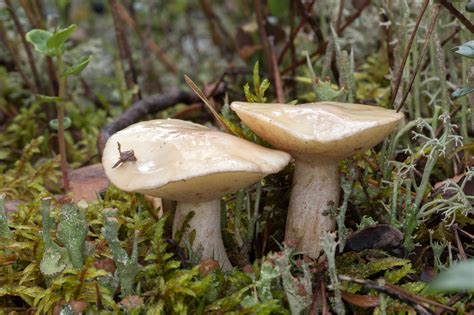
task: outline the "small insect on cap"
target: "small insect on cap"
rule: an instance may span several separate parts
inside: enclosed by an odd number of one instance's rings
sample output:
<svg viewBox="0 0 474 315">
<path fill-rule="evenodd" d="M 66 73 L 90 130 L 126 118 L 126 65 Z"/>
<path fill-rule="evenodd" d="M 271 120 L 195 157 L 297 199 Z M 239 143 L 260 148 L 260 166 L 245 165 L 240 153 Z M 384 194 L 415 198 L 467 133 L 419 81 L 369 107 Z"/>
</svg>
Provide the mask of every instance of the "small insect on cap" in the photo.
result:
<svg viewBox="0 0 474 315">
<path fill-rule="evenodd" d="M 274 104 L 264 104 L 237 102 L 232 102 L 231 107 L 248 127 L 258 135 L 278 149 L 290 152 L 295 155 L 308 156 L 316 156 L 327 158 L 343 159 L 366 150 L 372 147 L 384 139 L 397 125 L 399 121 L 403 118 L 403 114 L 379 107 L 358 104 L 331 102 L 321 102 L 298 105 Z"/>
<path fill-rule="evenodd" d="M 115 186 L 123 190 L 140 192 L 151 196 L 180 201 L 202 201 L 217 198 L 247 186 L 259 180 L 269 174 L 278 172 L 288 164 L 290 157 L 287 153 L 262 147 L 237 137 L 190 122 L 173 119 L 140 122 L 130 126 L 111 136 L 107 142 L 103 153 L 102 162 L 107 176 Z M 121 152 L 116 146 L 120 142 Z"/>
</svg>

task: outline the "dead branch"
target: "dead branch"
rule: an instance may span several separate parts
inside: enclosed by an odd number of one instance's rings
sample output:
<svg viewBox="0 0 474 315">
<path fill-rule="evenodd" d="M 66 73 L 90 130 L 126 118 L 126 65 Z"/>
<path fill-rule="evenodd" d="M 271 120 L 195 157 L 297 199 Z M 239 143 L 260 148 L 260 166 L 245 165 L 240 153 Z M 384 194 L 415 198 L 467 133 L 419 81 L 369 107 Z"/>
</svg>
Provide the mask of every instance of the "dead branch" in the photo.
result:
<svg viewBox="0 0 474 315">
<path fill-rule="evenodd" d="M 450 1 L 442 0 L 438 2 L 445 8 L 461 22 L 471 33 L 474 33 L 474 24 L 473 24 L 459 11 L 454 7 Z"/>
<path fill-rule="evenodd" d="M 285 103 L 285 98 L 283 89 L 282 85 L 281 76 L 277 63 L 275 50 L 274 41 L 273 37 L 270 37 L 269 40 L 270 59 L 273 72 L 274 81 L 277 99 L 278 104 L 279 103 Z"/>
<path fill-rule="evenodd" d="M 357 11 L 348 17 L 346 21 L 341 27 L 337 29 L 337 34 L 340 35 L 342 34 L 344 30 L 352 24 L 362 13 L 369 5 L 370 4 L 370 0 L 367 0 Z"/>
<path fill-rule="evenodd" d="M 290 32 L 290 36 L 288 41 L 285 45 L 280 54 L 278 58 L 278 64 L 281 64 L 286 53 L 288 49 L 294 47 L 294 41 L 296 37 L 299 32 L 303 27 L 306 21 L 304 15 L 303 15 L 300 21 L 300 22 L 296 28 L 295 29 L 292 22 L 292 29 Z M 294 2 L 290 2 L 291 19 L 294 20 Z M 315 1 L 313 1 L 309 3 L 308 11 L 312 10 L 313 4 L 314 6 Z"/>
<path fill-rule="evenodd" d="M 179 103 L 191 104 L 199 102 L 199 97 L 194 93 L 190 91 L 177 90 L 173 90 L 163 94 L 158 94 L 150 96 L 138 101 L 121 115 L 111 123 L 103 127 L 100 131 L 97 138 L 97 144 L 100 155 L 101 154 L 109 137 L 114 133 L 135 123 L 147 115 L 158 112 L 175 105 Z M 212 95 L 220 94 L 223 90 L 223 88 L 219 88 Z"/>
<path fill-rule="evenodd" d="M 111 123 L 101 129 L 98 135 L 97 143 L 100 154 L 101 154 L 109 137 L 114 133 L 131 125 L 137 122 L 145 116 L 149 114 L 158 112 L 179 103 L 191 104 L 199 101 L 198 96 L 191 92 L 179 90 L 175 90 L 164 94 L 153 95 L 136 102 L 120 116 Z"/>
<path fill-rule="evenodd" d="M 272 74 L 272 67 L 270 62 L 271 56 L 269 45 L 268 38 L 265 26 L 265 17 L 262 6 L 261 0 L 253 0 L 253 4 L 257 22 L 259 34 L 265 58 L 266 59 L 264 64 L 266 68 L 267 73 Z"/>
<path fill-rule="evenodd" d="M 296 1 L 296 7 L 300 14 L 302 18 L 306 19 L 305 20 L 311 28 L 319 42 L 320 45 L 324 45 L 322 44 L 326 42 L 325 41 L 323 34 L 319 26 L 319 22 L 309 13 L 312 7 L 311 5 L 308 9 L 304 5 L 300 0 Z"/>
</svg>

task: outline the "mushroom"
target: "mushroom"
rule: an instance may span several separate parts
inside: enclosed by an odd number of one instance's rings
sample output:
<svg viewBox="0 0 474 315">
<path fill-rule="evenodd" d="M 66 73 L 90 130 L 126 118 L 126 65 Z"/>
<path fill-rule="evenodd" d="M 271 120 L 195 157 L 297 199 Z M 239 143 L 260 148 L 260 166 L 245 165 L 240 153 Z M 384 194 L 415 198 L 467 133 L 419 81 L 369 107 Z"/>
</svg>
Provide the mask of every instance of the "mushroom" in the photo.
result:
<svg viewBox="0 0 474 315">
<path fill-rule="evenodd" d="M 194 215 L 190 221 L 190 228 L 185 236 L 189 236 L 190 231 L 195 230 L 195 236 L 192 246 L 193 251 L 200 252 L 203 260 L 212 258 L 218 261 L 223 270 L 232 268 L 225 251 L 221 233 L 220 198 L 224 195 L 238 190 L 256 182 L 269 174 L 278 172 L 287 165 L 291 157 L 287 153 L 262 147 L 237 137 L 190 122 L 175 119 L 143 121 L 130 126 L 111 136 L 107 142 L 103 154 L 102 161 L 106 174 L 113 184 L 122 190 L 139 192 L 148 195 L 177 201 L 177 205 L 173 227 L 173 236 L 180 229 L 187 215 L 193 210 Z M 122 149 L 120 156 L 117 148 L 119 142 Z M 118 161 L 122 163 L 114 168 Z"/>
<path fill-rule="evenodd" d="M 286 227 L 285 239 L 296 241 L 299 250 L 315 258 L 319 255 L 321 250 L 320 239 L 326 232 L 334 228 L 335 222 L 327 213 L 333 206 L 338 206 L 340 188 L 338 162 L 372 147 L 384 139 L 397 125 L 404 115 L 395 111 L 378 107 L 356 104 L 332 102 L 321 102 L 294 106 L 283 104 L 265 104 L 234 102 L 230 106 L 246 125 L 262 138 L 278 149 L 289 152 L 296 161 Z"/>
</svg>

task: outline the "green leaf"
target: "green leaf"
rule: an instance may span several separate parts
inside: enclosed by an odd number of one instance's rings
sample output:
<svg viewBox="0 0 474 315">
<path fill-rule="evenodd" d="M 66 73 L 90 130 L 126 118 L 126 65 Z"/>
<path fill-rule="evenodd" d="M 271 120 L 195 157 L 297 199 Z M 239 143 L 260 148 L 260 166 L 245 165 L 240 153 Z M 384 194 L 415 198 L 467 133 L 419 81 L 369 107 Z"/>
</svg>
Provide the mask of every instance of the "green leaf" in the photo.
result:
<svg viewBox="0 0 474 315">
<path fill-rule="evenodd" d="M 245 97 L 248 103 L 249 102 L 257 102 L 257 97 L 253 94 L 250 91 L 250 87 L 248 83 L 246 83 L 243 88 L 244 90 Z"/>
<path fill-rule="evenodd" d="M 25 37 L 27 41 L 34 45 L 34 49 L 38 52 L 44 55 L 51 56 L 51 57 L 55 55 L 55 50 L 50 48 L 49 48 L 47 44 L 49 40 L 53 35 L 51 32 L 39 29 L 33 29 L 27 33 Z"/>
<path fill-rule="evenodd" d="M 470 93 L 474 93 L 474 88 L 472 87 L 462 87 L 464 88 L 460 88 L 454 91 L 451 95 L 454 98 L 456 98 L 464 96 Z"/>
<path fill-rule="evenodd" d="M 260 85 L 259 87 L 258 100 L 261 103 L 265 103 L 267 98 L 264 96 L 266 91 L 270 86 L 270 82 L 268 79 L 264 79 Z"/>
<path fill-rule="evenodd" d="M 465 7 L 466 11 L 471 12 L 471 13 L 474 12 L 474 1 L 472 0 L 468 3 L 467 3 Z"/>
<path fill-rule="evenodd" d="M 66 69 L 62 75 L 62 76 L 77 75 L 81 73 L 87 66 L 91 60 L 92 58 L 92 56 L 87 56 L 89 57 L 84 57 L 80 59 L 80 61 L 76 64 Z"/>
<path fill-rule="evenodd" d="M 445 271 L 439 274 L 429 285 L 426 291 L 430 293 L 445 292 L 474 291 L 474 258 L 466 261 L 461 262 L 451 267 Z"/>
<path fill-rule="evenodd" d="M 64 101 L 64 99 L 56 96 L 51 96 L 36 94 L 38 95 L 35 95 L 38 102 L 43 103 L 51 103 L 60 102 Z"/>
<path fill-rule="evenodd" d="M 72 122 L 70 118 L 66 116 L 64 118 L 64 128 L 65 130 L 69 128 L 71 126 Z M 52 119 L 51 121 L 50 119 L 49 126 L 53 129 L 58 130 L 58 120 L 56 119 Z"/>
<path fill-rule="evenodd" d="M 76 26 L 77 25 L 73 24 L 68 27 L 67 28 L 56 31 L 47 41 L 47 47 L 51 49 L 53 49 L 57 52 L 59 50 L 63 48 L 64 44 L 68 39 L 74 32 L 76 30 Z"/>
<path fill-rule="evenodd" d="M 256 95 L 257 93 L 258 95 L 258 88 L 260 85 L 259 67 L 259 61 L 257 61 L 254 66 L 253 73 L 253 82 Z"/>
<path fill-rule="evenodd" d="M 268 3 L 268 7 L 270 11 L 271 14 L 275 16 L 282 17 L 286 15 L 289 7 L 289 1 L 287 0 L 269 0 Z"/>
<path fill-rule="evenodd" d="M 469 41 L 460 46 L 458 46 L 454 48 L 454 52 L 465 57 L 472 58 L 474 59 L 474 40 L 470 40 L 472 41 Z"/>
</svg>

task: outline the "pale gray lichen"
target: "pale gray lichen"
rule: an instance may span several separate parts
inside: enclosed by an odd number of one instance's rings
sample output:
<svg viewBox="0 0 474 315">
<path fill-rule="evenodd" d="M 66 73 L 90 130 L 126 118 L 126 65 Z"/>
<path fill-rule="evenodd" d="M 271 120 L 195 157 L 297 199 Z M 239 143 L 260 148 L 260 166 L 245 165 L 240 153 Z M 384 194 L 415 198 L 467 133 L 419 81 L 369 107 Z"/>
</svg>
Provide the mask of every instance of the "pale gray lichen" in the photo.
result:
<svg viewBox="0 0 474 315">
<path fill-rule="evenodd" d="M 138 232 L 135 233 L 133 242 L 132 253 L 130 257 L 128 256 L 126 252 L 121 246 L 118 236 L 118 230 L 119 228 L 117 216 L 117 209 L 108 208 L 103 210 L 104 222 L 104 227 L 101 229 L 106 239 L 112 252 L 113 258 L 117 266 L 116 275 L 119 279 L 123 298 L 124 297 L 133 294 L 134 289 L 135 279 L 139 271 L 138 256 Z"/>
<path fill-rule="evenodd" d="M 57 236 L 59 241 L 63 244 L 67 251 L 72 264 L 74 268 L 82 268 L 85 260 L 85 240 L 87 235 L 88 229 L 84 211 L 75 205 L 73 204 L 67 204 L 62 206 L 61 211 L 61 219 L 58 225 Z"/>
<path fill-rule="evenodd" d="M 312 277 L 308 264 L 303 261 L 302 262 L 301 268 L 303 272 L 302 276 L 296 277 L 291 274 L 291 260 L 294 253 L 294 249 L 286 246 L 281 253 L 277 253 L 269 257 L 275 262 L 281 276 L 282 284 L 287 297 L 291 312 L 291 314 L 303 314 L 311 304 L 312 300 L 312 285 L 311 281 Z"/>
<path fill-rule="evenodd" d="M 54 220 L 49 216 L 50 208 L 51 198 L 44 198 L 41 202 L 43 232 L 42 230 L 43 250 L 43 255 L 40 264 L 40 270 L 43 275 L 47 277 L 55 277 L 67 268 L 72 266 L 67 250 L 55 243 L 51 235 L 51 231 L 55 228 Z"/>
</svg>

